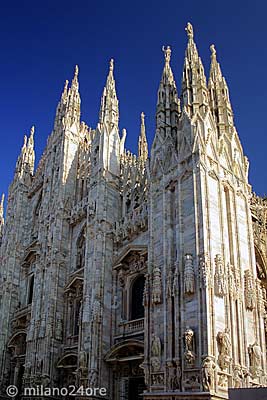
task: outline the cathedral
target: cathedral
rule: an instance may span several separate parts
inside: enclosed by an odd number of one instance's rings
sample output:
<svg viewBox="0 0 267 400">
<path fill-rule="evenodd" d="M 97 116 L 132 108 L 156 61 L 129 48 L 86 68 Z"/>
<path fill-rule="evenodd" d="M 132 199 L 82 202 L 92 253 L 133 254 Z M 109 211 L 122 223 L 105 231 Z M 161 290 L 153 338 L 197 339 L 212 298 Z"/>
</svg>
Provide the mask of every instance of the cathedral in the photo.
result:
<svg viewBox="0 0 267 400">
<path fill-rule="evenodd" d="M 193 26 L 188 22 L 186 29 L 188 40 L 184 61 L 181 88 L 178 92 L 171 66 L 171 47 L 163 47 L 163 69 L 156 100 L 156 127 L 152 146 L 149 152 L 146 136 L 145 115 L 141 114 L 137 156 L 125 149 L 126 129 L 119 129 L 119 107 L 114 78 L 114 60 L 110 61 L 109 69 L 101 100 L 98 124 L 93 128 L 81 120 L 79 87 L 77 66 L 71 83 L 66 81 L 56 111 L 54 126 L 38 166 L 35 170 L 34 126 L 24 141 L 9 190 L 5 218 L 3 196 L 0 207 L 0 399 L 7 399 L 6 389 L 10 384 L 18 387 L 18 399 L 27 399 L 24 389 L 35 386 L 49 387 L 106 388 L 105 398 L 95 392 L 88 397 L 80 393 L 74 399 L 143 400 L 211 400 L 228 399 L 228 388 L 267 387 L 266 343 L 267 339 L 267 199 L 255 195 L 248 181 L 249 162 L 243 151 L 235 126 L 228 87 L 217 58 L 215 47 L 211 45 L 210 70 L 208 80 L 194 40 Z"/>
</svg>

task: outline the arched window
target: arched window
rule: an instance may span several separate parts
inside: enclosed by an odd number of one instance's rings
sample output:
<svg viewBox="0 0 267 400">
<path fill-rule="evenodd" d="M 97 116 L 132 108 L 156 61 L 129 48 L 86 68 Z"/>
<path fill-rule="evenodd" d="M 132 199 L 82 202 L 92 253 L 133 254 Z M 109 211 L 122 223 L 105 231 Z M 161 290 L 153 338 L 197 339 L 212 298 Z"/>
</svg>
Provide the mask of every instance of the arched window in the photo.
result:
<svg viewBox="0 0 267 400">
<path fill-rule="evenodd" d="M 76 269 L 79 269 L 84 267 L 85 263 L 85 252 L 86 248 L 85 235 L 85 231 L 83 230 L 80 235 L 77 242 L 77 250 L 76 265 Z"/>
<path fill-rule="evenodd" d="M 131 294 L 131 309 L 130 318 L 133 320 L 141 318 L 144 318 L 144 314 L 143 297 L 145 280 L 144 275 L 139 275 L 134 281 L 132 285 Z"/>
</svg>

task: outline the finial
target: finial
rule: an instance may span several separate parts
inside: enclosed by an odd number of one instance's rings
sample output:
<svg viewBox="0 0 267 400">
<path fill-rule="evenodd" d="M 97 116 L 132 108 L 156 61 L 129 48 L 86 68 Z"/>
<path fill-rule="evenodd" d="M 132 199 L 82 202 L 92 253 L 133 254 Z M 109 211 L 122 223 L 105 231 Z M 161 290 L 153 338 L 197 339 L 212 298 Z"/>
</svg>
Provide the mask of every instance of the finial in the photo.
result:
<svg viewBox="0 0 267 400">
<path fill-rule="evenodd" d="M 24 135 L 24 142 L 23 147 L 24 149 L 27 145 L 27 135 Z"/>
<path fill-rule="evenodd" d="M 5 195 L 3 192 L 1 199 L 0 208 L 3 208 L 4 204 Z"/>
<path fill-rule="evenodd" d="M 210 47 L 211 53 L 211 58 L 216 59 L 216 51 L 215 46 L 213 43 Z"/>
<path fill-rule="evenodd" d="M 165 46 L 162 46 L 162 50 L 164 53 L 165 58 L 165 62 L 169 64 L 171 55 L 171 50 L 170 46 L 167 46 L 165 49 Z"/>
<path fill-rule="evenodd" d="M 76 77 L 78 77 L 79 69 L 78 65 L 76 65 L 75 68 L 75 72 L 74 77 L 78 78 Z"/>
<path fill-rule="evenodd" d="M 112 59 L 111 58 L 110 62 L 109 66 L 110 64 L 109 68 L 110 72 L 113 72 L 114 68 L 114 59 Z"/>
<path fill-rule="evenodd" d="M 143 111 L 141 114 L 141 124 L 144 125 L 145 123 L 145 115 Z"/>
<path fill-rule="evenodd" d="M 70 81 L 66 80 L 64 86 L 64 88 L 63 92 L 66 93 L 67 91 L 68 86 L 69 82 Z"/>
<path fill-rule="evenodd" d="M 194 34 L 193 29 L 193 27 L 191 23 L 189 22 L 188 21 L 186 28 L 184 29 L 188 32 L 187 33 L 189 39 L 193 39 Z"/>
<path fill-rule="evenodd" d="M 30 136 L 33 137 L 35 131 L 35 127 L 33 126 L 32 125 L 30 132 Z"/>
</svg>

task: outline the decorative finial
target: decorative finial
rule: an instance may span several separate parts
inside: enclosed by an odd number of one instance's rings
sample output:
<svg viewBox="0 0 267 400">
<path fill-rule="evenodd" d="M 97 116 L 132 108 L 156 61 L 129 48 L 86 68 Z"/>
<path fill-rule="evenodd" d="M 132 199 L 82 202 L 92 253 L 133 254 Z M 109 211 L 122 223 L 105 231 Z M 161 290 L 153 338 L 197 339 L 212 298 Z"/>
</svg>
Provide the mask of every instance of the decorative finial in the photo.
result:
<svg viewBox="0 0 267 400">
<path fill-rule="evenodd" d="M 145 123 L 145 115 L 143 111 L 141 114 L 141 124 L 144 125 Z"/>
<path fill-rule="evenodd" d="M 1 199 L 0 208 L 3 208 L 4 204 L 5 195 L 3 192 Z"/>
<path fill-rule="evenodd" d="M 189 39 L 193 39 L 194 35 L 193 28 L 192 24 L 189 22 L 188 21 L 186 28 L 184 29 L 188 32 L 187 33 Z"/>
<path fill-rule="evenodd" d="M 216 58 L 216 50 L 214 45 L 213 43 L 210 47 L 211 52 L 211 56 L 212 58 Z"/>
<path fill-rule="evenodd" d="M 69 82 L 70 81 L 66 80 L 64 86 L 64 93 L 68 92 L 67 91 L 68 86 Z"/>
<path fill-rule="evenodd" d="M 170 46 L 167 46 L 165 49 L 165 46 L 162 46 L 162 50 L 164 53 L 165 58 L 165 62 L 169 64 L 171 55 L 171 50 Z"/>
<path fill-rule="evenodd" d="M 30 136 L 33 137 L 35 131 L 35 127 L 33 126 L 32 125 L 30 132 Z"/>
<path fill-rule="evenodd" d="M 75 68 L 75 72 L 74 77 L 77 78 L 78 77 L 79 69 L 78 65 L 76 65 Z"/>
<path fill-rule="evenodd" d="M 24 142 L 23 147 L 24 149 L 27 145 L 27 135 L 24 135 Z"/>
<path fill-rule="evenodd" d="M 110 62 L 110 67 L 109 68 L 110 72 L 113 72 L 114 68 L 114 59 L 111 59 Z"/>
</svg>

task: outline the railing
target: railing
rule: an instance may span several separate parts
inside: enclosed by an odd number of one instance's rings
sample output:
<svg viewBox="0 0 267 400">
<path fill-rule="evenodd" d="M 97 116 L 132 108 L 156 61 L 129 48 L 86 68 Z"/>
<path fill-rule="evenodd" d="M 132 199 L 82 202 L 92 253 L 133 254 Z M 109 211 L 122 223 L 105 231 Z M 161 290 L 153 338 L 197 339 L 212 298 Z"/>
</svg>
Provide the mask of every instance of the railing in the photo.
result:
<svg viewBox="0 0 267 400">
<path fill-rule="evenodd" d="M 128 335 L 135 333 L 142 332 L 144 329 L 144 318 L 139 318 L 141 319 L 131 320 L 133 321 L 122 322 L 119 327 L 119 334 Z"/>
</svg>

